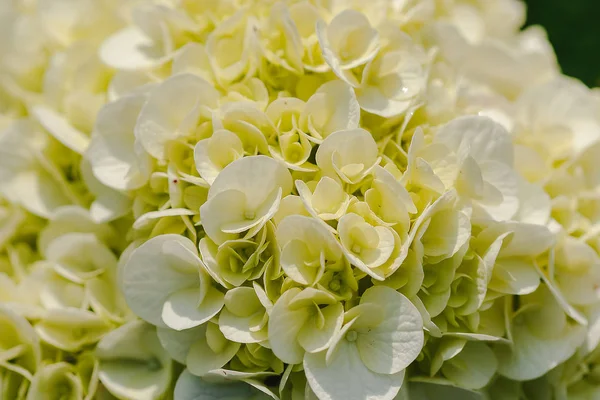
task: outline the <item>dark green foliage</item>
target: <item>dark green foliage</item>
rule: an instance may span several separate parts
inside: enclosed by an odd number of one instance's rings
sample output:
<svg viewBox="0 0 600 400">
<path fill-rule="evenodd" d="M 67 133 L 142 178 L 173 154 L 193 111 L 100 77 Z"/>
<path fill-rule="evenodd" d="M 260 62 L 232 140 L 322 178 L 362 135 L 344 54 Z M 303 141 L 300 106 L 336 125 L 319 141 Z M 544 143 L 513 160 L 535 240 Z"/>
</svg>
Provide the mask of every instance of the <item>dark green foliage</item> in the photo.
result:
<svg viewBox="0 0 600 400">
<path fill-rule="evenodd" d="M 538 24 L 543 26 L 547 29 L 549 38 L 553 45 L 564 73 L 580 79 L 589 86 L 600 86 L 600 0 L 526 0 L 528 7 L 528 17 L 527 24 Z"/>
</svg>

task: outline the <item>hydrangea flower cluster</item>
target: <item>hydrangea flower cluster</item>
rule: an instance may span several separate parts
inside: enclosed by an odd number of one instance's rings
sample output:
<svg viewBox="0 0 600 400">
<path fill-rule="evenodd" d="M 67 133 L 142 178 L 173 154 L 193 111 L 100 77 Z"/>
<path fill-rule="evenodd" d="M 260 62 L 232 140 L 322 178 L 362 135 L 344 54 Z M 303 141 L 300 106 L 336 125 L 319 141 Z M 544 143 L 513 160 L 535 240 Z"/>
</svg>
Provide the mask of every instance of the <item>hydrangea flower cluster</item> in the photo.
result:
<svg viewBox="0 0 600 400">
<path fill-rule="evenodd" d="M 551 47 L 539 26 L 521 30 L 526 9 L 515 0 L 7 0 L 0 3 L 0 380 L 0 399 L 173 400 L 215 399 L 348 400 L 477 399 L 485 400 L 592 399 L 600 395 L 600 95 L 560 73 Z"/>
</svg>

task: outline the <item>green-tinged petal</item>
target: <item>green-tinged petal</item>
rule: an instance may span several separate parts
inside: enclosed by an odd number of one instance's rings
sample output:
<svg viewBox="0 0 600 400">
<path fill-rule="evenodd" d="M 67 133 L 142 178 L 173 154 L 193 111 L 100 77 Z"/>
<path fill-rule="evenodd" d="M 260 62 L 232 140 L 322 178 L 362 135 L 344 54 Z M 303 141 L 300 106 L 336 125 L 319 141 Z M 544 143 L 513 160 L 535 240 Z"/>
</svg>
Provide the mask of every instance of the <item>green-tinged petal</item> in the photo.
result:
<svg viewBox="0 0 600 400">
<path fill-rule="evenodd" d="M 32 110 L 33 115 L 43 127 L 65 146 L 79 154 L 83 154 L 89 145 L 89 138 L 82 132 L 73 127 L 66 118 L 53 110 L 45 106 L 35 106 Z"/>
<path fill-rule="evenodd" d="M 222 379 L 218 380 L 214 380 L 204 379 L 193 375 L 187 370 L 182 373 L 178 379 L 175 387 L 174 398 L 177 400 L 240 400 L 244 399 L 253 400 L 260 400 L 270 398 L 258 391 L 248 384 L 241 382 L 233 382 Z"/>
<path fill-rule="evenodd" d="M 479 342 L 468 342 L 459 354 L 443 364 L 441 370 L 443 375 L 459 386 L 468 389 L 480 389 L 487 385 L 496 372 L 498 363 L 492 350 L 486 344 Z"/>
<path fill-rule="evenodd" d="M 186 330 L 177 331 L 167 327 L 157 327 L 157 336 L 163 348 L 168 352 L 169 356 L 178 362 L 184 365 L 188 353 L 192 345 L 204 335 L 206 330 L 204 326 L 200 326 Z"/>
<path fill-rule="evenodd" d="M 27 394 L 26 400 L 33 400 L 50 398 L 57 398 L 74 400 L 83 398 L 84 390 L 80 379 L 76 374 L 75 368 L 70 364 L 63 362 L 52 364 L 42 367 L 34 376 Z"/>
<path fill-rule="evenodd" d="M 224 338 L 222 334 L 215 325 L 214 327 L 203 325 L 202 327 L 205 332 L 199 339 L 192 344 L 189 350 L 185 361 L 189 371 L 193 374 L 201 377 L 210 371 L 221 368 L 234 357 L 240 347 L 240 343 L 231 342 Z M 217 339 L 222 346 L 218 349 L 213 349 L 209 340 L 213 337 L 205 333 L 211 330 L 213 335 L 220 335 Z M 207 325 L 214 325 L 211 322 Z"/>
<path fill-rule="evenodd" d="M 168 298 L 178 290 L 199 287 L 199 270 L 202 266 L 199 257 L 194 263 L 190 264 L 189 252 L 196 253 L 195 245 L 188 239 L 179 235 L 169 234 L 155 237 L 133 251 L 122 269 L 120 286 L 123 290 L 128 306 L 141 318 L 157 326 L 165 326 L 162 317 L 163 307 Z M 177 249 L 176 245 L 182 245 L 180 250 L 167 251 L 167 246 Z M 195 301 L 197 306 L 200 298 Z"/>
<path fill-rule="evenodd" d="M 94 176 L 103 184 L 118 190 L 130 190 L 142 187 L 149 179 L 152 164 L 150 156 L 139 148 L 135 143 L 134 130 L 137 117 L 146 99 L 145 95 L 133 95 L 124 97 L 114 102 L 108 104 L 98 112 L 96 127 L 89 146 L 86 152 L 86 158 L 90 163 Z"/>
<path fill-rule="evenodd" d="M 103 319 L 89 311 L 73 308 L 66 308 L 62 309 L 55 309 L 47 311 L 39 322 L 35 325 L 35 329 L 40 338 L 44 341 L 60 349 L 67 351 L 78 351 L 84 346 L 95 343 L 111 330 L 112 326 Z"/>
<path fill-rule="evenodd" d="M 193 120 L 195 125 L 199 119 L 201 113 L 208 113 L 207 109 L 216 108 L 219 94 L 215 88 L 210 84 L 201 78 L 192 74 L 185 73 L 172 76 L 153 88 L 137 119 L 135 129 L 135 137 L 149 154 L 160 160 L 165 160 L 168 144 L 173 141 L 190 134 L 192 127 L 187 125 Z"/>
<path fill-rule="evenodd" d="M 458 355 L 464 348 L 467 342 L 463 339 L 459 338 L 446 337 L 442 337 L 438 345 L 434 355 L 431 360 L 430 369 L 429 373 L 432 376 L 436 374 L 442 366 L 444 362 Z"/>
<path fill-rule="evenodd" d="M 171 295 L 165 300 L 162 312 L 162 321 L 169 327 L 176 330 L 180 330 L 189 329 L 202 324 L 214 317 L 221 309 L 224 303 L 224 295 L 218 290 L 210 286 L 208 291 L 201 294 L 200 288 L 190 288 L 179 290 Z"/>
<path fill-rule="evenodd" d="M 226 308 L 220 312 L 218 323 L 221 331 L 227 339 L 240 343 L 257 343 L 262 342 L 268 339 L 268 332 L 265 325 L 259 330 L 255 330 L 251 329 L 258 323 L 261 323 L 265 317 L 265 310 L 259 311 L 247 317 L 241 317 L 234 314 Z"/>
<path fill-rule="evenodd" d="M 534 292 L 538 287 L 540 283 L 540 278 L 532 261 L 527 259 L 521 258 L 511 257 L 498 259 L 494 268 L 491 281 L 489 283 L 489 288 L 501 293 L 524 295 Z"/>
<path fill-rule="evenodd" d="M 408 398 L 400 398 L 403 400 L 436 400 L 440 399 L 449 400 L 486 400 L 484 394 L 454 386 L 448 383 L 444 384 L 419 382 L 411 382 L 408 386 Z"/>
<path fill-rule="evenodd" d="M 519 381 L 524 381 L 534 379 L 543 375 L 572 356 L 585 339 L 585 328 L 579 325 L 571 326 L 561 335 L 553 339 L 544 339 L 534 336 L 525 325 L 514 324 L 512 333 L 513 341 L 513 346 L 499 344 L 494 346 L 493 350 L 498 360 L 498 373 L 508 378 Z"/>
<path fill-rule="evenodd" d="M 106 245 L 101 242 L 93 233 L 68 233 L 52 240 L 49 244 L 46 253 L 48 260 L 53 262 L 55 271 L 62 276 L 70 280 L 78 283 L 82 283 L 86 280 L 97 276 L 107 269 L 116 269 L 117 258 Z"/>
<path fill-rule="evenodd" d="M 305 351 L 300 345 L 297 340 L 298 334 L 305 324 L 310 315 L 307 308 L 290 309 L 289 305 L 293 298 L 300 293 L 300 289 L 293 288 L 287 291 L 278 299 L 270 313 L 269 325 L 268 332 L 269 342 L 274 354 L 280 359 L 286 363 L 293 364 L 298 364 L 302 362 L 303 356 Z"/>
<path fill-rule="evenodd" d="M 99 343 L 95 353 L 100 362 L 99 371 L 99 377 L 101 382 L 111 393 L 120 398 L 135 400 L 151 400 L 160 399 L 169 388 L 172 377 L 172 362 L 168 354 L 161 346 L 156 334 L 156 328 L 142 321 L 133 321 L 107 334 Z"/>
<path fill-rule="evenodd" d="M 503 126 L 487 117 L 477 116 L 466 116 L 458 118 L 443 126 L 440 130 L 436 132 L 436 140 L 442 142 L 455 151 L 462 147 L 467 147 L 470 154 L 478 160 L 484 161 L 491 160 L 503 163 L 507 165 L 512 165 L 513 161 L 513 152 L 512 148 L 511 137 Z"/>
<path fill-rule="evenodd" d="M 284 164 L 266 156 L 252 156 L 239 159 L 226 166 L 219 174 L 209 189 L 208 200 L 200 209 L 201 220 L 207 234 L 215 243 L 220 244 L 227 240 L 236 238 L 236 234 L 252 228 L 258 230 L 276 213 L 282 196 L 288 195 L 292 189 L 292 178 Z"/>
<path fill-rule="evenodd" d="M 13 349 L 18 349 L 17 358 L 12 360 L 12 363 L 17 364 L 21 366 L 31 373 L 35 372 L 41 360 L 41 354 L 40 341 L 34 329 L 26 319 L 4 305 L 0 305 L 0 332 L 3 332 L 0 336 L 0 352 L 5 354 Z M 6 360 L 1 355 L 2 361 Z"/>
<path fill-rule="evenodd" d="M 323 327 L 316 327 L 317 318 L 312 318 L 306 325 L 302 327 L 298 333 L 298 342 L 307 352 L 314 353 L 324 350 L 329 347 L 335 334 L 341 329 L 344 315 L 343 305 L 340 303 L 336 303 L 320 309 L 323 317 Z"/>
<path fill-rule="evenodd" d="M 332 359 L 327 364 L 325 352 L 311 354 L 307 353 L 304 359 L 304 369 L 310 386 L 320 400 L 390 400 L 394 398 L 402 385 L 404 378 L 404 370 L 394 374 L 377 374 L 365 366 L 355 344 L 342 339 L 339 344 Z"/>
<path fill-rule="evenodd" d="M 366 330 L 362 329 L 358 331 L 357 348 L 361 358 L 366 366 L 372 371 L 383 374 L 394 374 L 403 370 L 413 362 L 421 351 L 424 342 L 423 323 L 421 315 L 416 307 L 403 295 L 386 286 L 376 286 L 366 290 L 361 299 L 361 304 L 366 303 L 374 304 L 382 309 L 384 314 L 382 322 Z"/>
</svg>

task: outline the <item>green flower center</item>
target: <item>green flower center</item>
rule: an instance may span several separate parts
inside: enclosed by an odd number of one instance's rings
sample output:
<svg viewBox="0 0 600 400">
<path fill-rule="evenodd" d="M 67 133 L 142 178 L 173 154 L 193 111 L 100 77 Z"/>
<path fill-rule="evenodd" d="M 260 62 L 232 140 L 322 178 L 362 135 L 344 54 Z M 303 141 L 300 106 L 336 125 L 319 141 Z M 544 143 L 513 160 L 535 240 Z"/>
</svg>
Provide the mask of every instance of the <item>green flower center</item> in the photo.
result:
<svg viewBox="0 0 600 400">
<path fill-rule="evenodd" d="M 356 331 L 352 330 L 350 330 L 346 335 L 345 337 L 347 341 L 351 342 L 355 342 L 356 341 L 358 337 L 358 333 Z"/>
</svg>

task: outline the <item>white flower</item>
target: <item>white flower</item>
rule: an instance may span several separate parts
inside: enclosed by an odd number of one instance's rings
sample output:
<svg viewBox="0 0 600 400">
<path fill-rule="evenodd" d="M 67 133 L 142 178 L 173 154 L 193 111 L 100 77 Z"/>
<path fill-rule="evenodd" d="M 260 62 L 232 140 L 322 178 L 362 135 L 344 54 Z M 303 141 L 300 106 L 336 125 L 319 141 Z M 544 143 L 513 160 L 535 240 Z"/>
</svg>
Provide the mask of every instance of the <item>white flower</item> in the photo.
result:
<svg viewBox="0 0 600 400">
<path fill-rule="evenodd" d="M 197 76 L 189 74 L 182 74 L 171 77 L 153 89 L 139 114 L 134 131 L 136 139 L 149 154 L 160 160 L 164 160 L 166 155 L 168 145 L 173 141 L 184 139 L 188 136 L 193 136 L 200 120 L 211 118 L 211 110 L 216 108 L 219 97 L 218 92 L 207 82 Z"/>
<path fill-rule="evenodd" d="M 565 78 L 561 78 L 533 87 L 522 94 L 517 101 L 515 107 L 515 130 L 514 134 L 516 142 L 533 148 L 538 153 L 548 162 L 576 158 L 588 148 L 600 140 L 600 118 L 597 111 L 597 102 L 593 99 L 591 94 L 581 83 Z"/>
<path fill-rule="evenodd" d="M 247 287 L 238 287 L 228 291 L 225 297 L 225 305 L 219 316 L 218 324 L 221 331 L 227 339 L 239 343 L 256 343 L 265 341 L 268 337 L 268 331 L 267 327 L 268 319 L 268 312 L 273 306 L 267 298 L 259 285 L 255 284 L 253 288 Z"/>
<path fill-rule="evenodd" d="M 249 230 L 254 233 L 261 229 L 277 210 L 282 197 L 290 193 L 292 188 L 292 181 L 291 176 L 283 164 L 266 156 L 254 156 L 243 158 L 228 165 L 218 176 L 210 188 L 207 201 L 200 209 L 201 220 L 206 233 L 216 244 L 220 244 L 227 240 L 234 239 L 241 233 Z"/>
<path fill-rule="evenodd" d="M 568 321 L 563 311 L 546 288 L 542 288 L 534 293 L 522 298 L 523 312 L 512 320 L 512 340 L 514 344 L 511 348 L 501 344 L 493 347 L 499 362 L 497 371 L 502 375 L 515 380 L 522 381 L 534 379 L 541 376 L 573 355 L 577 348 L 583 341 L 585 337 L 585 327 Z"/>
<path fill-rule="evenodd" d="M 136 400 L 149 399 L 159 399 L 169 389 L 172 376 L 172 361 L 167 353 L 161 346 L 156 333 L 156 328 L 140 320 L 130 322 L 104 336 L 95 349 L 95 355 L 99 362 L 99 379 L 110 391 L 116 395 Z"/>
<path fill-rule="evenodd" d="M 0 193 L 12 202 L 21 205 L 30 212 L 40 216 L 47 217 L 59 207 L 70 204 L 76 199 L 72 189 L 57 168 L 44 152 L 48 146 L 48 138 L 38 130 L 30 120 L 18 120 L 0 135 Z"/>
<path fill-rule="evenodd" d="M 98 118 L 86 156 L 90 163 L 95 177 L 103 184 L 118 190 L 129 190 L 139 188 L 147 182 L 151 169 L 151 159 L 141 147 L 140 142 L 134 137 L 134 130 L 138 116 L 147 97 L 141 95 L 133 95 L 124 97 L 105 106 L 98 114 Z"/>
<path fill-rule="evenodd" d="M 399 30 L 387 29 L 386 34 L 387 46 L 383 47 L 376 57 L 367 64 L 362 74 L 360 84 L 354 84 L 358 101 L 362 109 L 371 113 L 387 118 L 396 116 L 403 113 L 416 104 L 426 85 L 426 75 L 425 64 L 427 60 L 424 51 L 412 43 L 410 38 Z"/>
<path fill-rule="evenodd" d="M 96 343 L 100 339 L 112 329 L 110 324 L 92 312 L 76 308 L 71 307 L 60 309 L 52 309 L 45 312 L 40 320 L 36 323 L 34 327 L 37 334 L 43 341 L 50 344 L 55 347 L 64 351 L 74 352 L 79 351 L 85 346 Z"/>
<path fill-rule="evenodd" d="M 377 145 L 371 135 L 366 131 L 360 128 L 350 130 L 344 130 L 338 131 L 328 136 L 318 148 L 316 156 L 316 162 L 320 169 L 322 174 L 337 179 L 341 179 L 344 183 L 351 184 L 358 183 L 367 176 L 380 161 Z"/>
<path fill-rule="evenodd" d="M 133 8 L 132 18 L 135 25 L 124 28 L 106 39 L 100 49 L 100 57 L 107 65 L 124 70 L 148 69 L 160 66 L 172 58 L 186 35 L 196 32 L 199 28 L 195 21 L 183 11 L 160 4 L 141 4 Z"/>
<path fill-rule="evenodd" d="M 257 68 L 256 52 L 257 46 L 256 23 L 255 19 L 251 16 L 243 8 L 235 14 L 221 23 L 208 37 L 206 43 L 206 50 L 217 81 L 222 85 L 226 86 L 242 78 L 251 76 Z"/>
<path fill-rule="evenodd" d="M 494 240 L 502 244 L 493 271 L 491 279 L 488 285 L 490 289 L 503 293 L 524 295 L 535 292 L 540 284 L 539 276 L 536 272 L 534 258 L 548 250 L 554 243 L 554 236 L 545 226 L 513 222 L 505 222 L 503 223 L 495 223 L 480 233 L 477 239 L 478 243 L 484 243 L 489 247 Z"/>
<path fill-rule="evenodd" d="M 307 101 L 299 121 L 300 129 L 305 133 L 309 134 L 316 143 L 320 143 L 328 136 L 337 131 L 358 128 L 360 115 L 360 108 L 353 90 L 349 85 L 341 81 L 331 81 L 322 85 L 318 89 Z"/>
<path fill-rule="evenodd" d="M 298 288 L 293 288 L 285 292 L 274 305 L 269 317 L 269 343 L 275 355 L 284 362 L 292 364 L 297 364 L 302 362 L 305 352 L 313 353 L 323 351 L 330 346 L 334 337 L 342 327 L 343 317 L 343 306 L 337 302 L 334 296 L 328 293 L 317 289 L 309 288 L 302 290 Z"/>
<path fill-rule="evenodd" d="M 244 148 L 243 143 L 237 135 L 232 132 L 225 129 L 220 129 L 215 131 L 210 138 L 201 140 L 196 145 L 194 151 L 194 158 L 197 170 L 201 177 L 211 185 L 222 170 L 230 163 L 244 156 Z"/>
<path fill-rule="evenodd" d="M 328 176 L 324 176 L 317 182 L 309 182 L 313 189 L 301 180 L 296 180 L 295 185 L 301 200 L 305 208 L 314 218 L 318 218 L 327 221 L 341 218 L 345 214 L 347 209 L 350 204 L 350 197 L 344 190 L 341 184 Z"/>
<path fill-rule="evenodd" d="M 302 57 L 304 50 L 300 34 L 290 14 L 290 11 L 284 3 L 275 3 L 271 9 L 268 22 L 261 36 L 266 57 L 273 63 L 277 65 L 281 65 L 285 68 L 297 73 L 303 71 Z"/>
<path fill-rule="evenodd" d="M 179 235 L 168 234 L 155 237 L 142 245 L 132 253 L 123 268 L 120 285 L 123 289 L 127 303 L 138 316 L 157 326 L 167 326 L 176 330 L 188 329 L 201 325 L 216 315 L 224 305 L 224 295 L 214 286 L 211 279 L 198 255 L 194 243 Z"/>
<path fill-rule="evenodd" d="M 513 159 L 512 145 L 508 134 L 502 126 L 485 117 L 463 117 L 454 120 L 440 128 L 434 136 L 434 143 L 441 143 L 456 154 L 456 173 L 454 183 L 460 196 L 472 200 L 476 207 L 474 211 L 481 210 L 484 217 L 488 216 L 495 220 L 509 220 L 516 214 L 519 205 L 517 196 L 518 186 L 517 176 L 512 167 Z"/>
<path fill-rule="evenodd" d="M 422 321 L 418 310 L 401 294 L 387 287 L 374 287 L 365 291 L 358 306 L 348 311 L 344 317 L 345 325 L 335 336 L 327 351 L 307 354 L 303 360 L 309 386 L 322 399 L 368 398 L 373 395 L 369 387 L 377 387 L 378 399 L 394 399 L 400 388 L 404 377 L 404 370 L 418 355 L 423 343 Z"/>
<path fill-rule="evenodd" d="M 316 219 L 298 215 L 291 215 L 286 217 L 278 224 L 276 236 L 278 243 L 281 248 L 281 266 L 283 270 L 292 280 L 305 285 L 314 285 L 321 279 L 328 268 L 340 269 L 345 262 L 340 244 L 332 234 Z"/>
<path fill-rule="evenodd" d="M 379 49 L 379 34 L 371 25 L 368 19 L 360 12 L 347 9 L 338 14 L 327 25 L 321 20 L 317 22 L 317 34 L 324 58 L 329 66 L 338 77 L 353 86 L 358 86 L 358 82 L 350 70 L 354 68 L 365 64 L 376 56 Z"/>
</svg>

